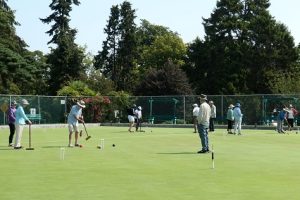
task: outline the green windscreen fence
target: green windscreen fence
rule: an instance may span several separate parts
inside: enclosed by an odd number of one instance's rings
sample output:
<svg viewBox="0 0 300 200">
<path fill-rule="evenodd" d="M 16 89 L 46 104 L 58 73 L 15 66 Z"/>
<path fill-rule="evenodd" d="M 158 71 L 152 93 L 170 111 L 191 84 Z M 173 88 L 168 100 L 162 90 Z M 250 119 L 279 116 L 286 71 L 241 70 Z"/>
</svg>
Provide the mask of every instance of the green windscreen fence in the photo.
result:
<svg viewBox="0 0 300 200">
<path fill-rule="evenodd" d="M 34 96 L 0 95 L 0 125 L 7 124 L 6 112 L 11 102 L 15 100 L 19 103 L 23 99 L 27 99 L 31 104 L 24 109 L 26 114 L 31 118 L 34 123 L 41 124 L 45 124 L 66 123 L 68 113 L 77 100 L 82 98 L 86 103 L 86 107 L 83 111 L 86 123 L 127 123 L 127 108 L 135 104 L 142 107 L 143 122 L 157 124 L 188 124 L 192 123 L 192 116 L 193 104 L 199 104 L 198 95 L 184 96 L 133 96 L 124 98 L 111 96 L 83 97 L 49 96 Z M 256 125 L 266 125 L 277 119 L 273 114 L 274 109 L 282 109 L 282 107 L 291 105 L 295 108 L 300 110 L 300 103 L 299 101 L 300 95 L 294 94 L 280 94 L 278 95 L 208 95 L 208 100 L 213 101 L 217 109 L 217 124 L 226 124 L 226 115 L 229 104 L 233 104 L 240 103 L 243 116 L 243 124 Z M 298 116 L 296 116 L 296 122 L 298 122 Z"/>
</svg>

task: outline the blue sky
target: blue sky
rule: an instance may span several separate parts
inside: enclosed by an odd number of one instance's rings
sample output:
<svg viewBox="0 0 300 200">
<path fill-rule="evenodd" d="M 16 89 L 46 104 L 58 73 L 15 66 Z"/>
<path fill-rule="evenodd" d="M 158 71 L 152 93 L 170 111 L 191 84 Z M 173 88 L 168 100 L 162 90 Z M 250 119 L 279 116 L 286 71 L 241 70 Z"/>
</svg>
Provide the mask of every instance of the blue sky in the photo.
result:
<svg viewBox="0 0 300 200">
<path fill-rule="evenodd" d="M 197 36 L 203 39 L 204 33 L 202 22 L 202 17 L 208 18 L 215 7 L 217 0 L 128 0 L 132 3 L 132 8 L 136 10 L 136 23 L 140 25 L 140 19 L 146 19 L 151 23 L 168 27 L 173 31 L 177 32 L 186 43 L 194 40 Z M 95 54 L 101 49 L 102 43 L 106 36 L 103 32 L 110 14 L 110 8 L 114 5 L 120 4 L 125 0 L 80 0 L 81 4 L 74 7 L 71 13 L 71 19 L 70 26 L 78 30 L 76 41 L 77 44 L 87 46 L 89 52 Z M 48 6 L 53 0 L 8 0 L 9 6 L 15 11 L 16 19 L 21 25 L 17 29 L 17 34 L 26 41 L 30 50 L 40 50 L 46 53 L 50 52 L 47 43 L 51 38 L 45 32 L 50 29 L 50 25 L 44 24 L 38 19 L 47 17 L 52 12 Z M 296 44 L 300 44 L 300 28 L 299 24 L 300 14 L 299 10 L 300 4 L 300 0 L 270 0 L 271 6 L 269 10 L 271 14 L 276 20 L 285 24 L 295 39 Z"/>
</svg>

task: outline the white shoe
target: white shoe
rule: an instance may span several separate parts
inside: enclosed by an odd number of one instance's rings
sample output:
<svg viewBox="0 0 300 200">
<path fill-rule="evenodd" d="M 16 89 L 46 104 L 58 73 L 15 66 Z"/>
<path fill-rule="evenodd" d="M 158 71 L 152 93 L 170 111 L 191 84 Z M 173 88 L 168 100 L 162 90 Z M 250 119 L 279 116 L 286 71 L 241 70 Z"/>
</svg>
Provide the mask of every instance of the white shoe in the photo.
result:
<svg viewBox="0 0 300 200">
<path fill-rule="evenodd" d="M 71 144 L 69 144 L 68 147 L 72 148 L 75 147 Z"/>
</svg>

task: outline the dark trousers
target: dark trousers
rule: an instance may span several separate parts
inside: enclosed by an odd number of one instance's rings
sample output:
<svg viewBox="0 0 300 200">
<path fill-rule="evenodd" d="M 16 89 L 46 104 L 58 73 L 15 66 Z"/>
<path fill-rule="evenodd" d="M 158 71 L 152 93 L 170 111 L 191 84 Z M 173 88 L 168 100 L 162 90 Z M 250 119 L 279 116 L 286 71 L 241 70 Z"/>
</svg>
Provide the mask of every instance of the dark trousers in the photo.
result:
<svg viewBox="0 0 300 200">
<path fill-rule="evenodd" d="M 142 119 L 136 119 L 136 131 L 138 131 L 139 126 L 141 128 Z"/>
<path fill-rule="evenodd" d="M 9 139 L 9 143 L 10 145 L 13 141 L 13 139 L 15 132 L 15 125 L 16 124 L 12 123 L 7 124 L 9 125 L 10 131 Z"/>
<path fill-rule="evenodd" d="M 214 122 L 215 118 L 210 118 L 209 123 L 209 131 L 214 131 Z"/>
</svg>

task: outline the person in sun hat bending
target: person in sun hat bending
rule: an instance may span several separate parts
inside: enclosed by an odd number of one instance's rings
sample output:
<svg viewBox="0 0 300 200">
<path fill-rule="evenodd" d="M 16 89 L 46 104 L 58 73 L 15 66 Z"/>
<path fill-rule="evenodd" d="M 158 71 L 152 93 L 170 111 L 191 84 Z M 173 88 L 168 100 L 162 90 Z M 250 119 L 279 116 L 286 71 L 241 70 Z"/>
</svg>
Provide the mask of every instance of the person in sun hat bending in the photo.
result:
<svg viewBox="0 0 300 200">
<path fill-rule="evenodd" d="M 82 100 L 81 100 L 76 103 L 76 104 L 72 106 L 70 113 L 69 112 L 67 123 L 68 121 L 69 137 L 69 142 L 68 147 L 73 147 L 72 143 L 71 145 L 72 135 L 74 131 L 75 133 L 75 146 L 77 147 L 81 146 L 78 143 L 79 128 L 78 127 L 79 121 L 83 123 L 84 122 L 82 114 L 82 109 L 85 108 L 85 102 Z"/>
<path fill-rule="evenodd" d="M 15 114 L 16 116 L 15 126 L 16 128 L 16 135 L 15 140 L 14 149 L 20 149 L 22 148 L 21 143 L 22 135 L 24 127 L 25 124 L 26 126 L 26 121 L 31 125 L 32 123 L 28 118 L 25 113 L 23 107 L 25 107 L 30 104 L 28 102 L 26 99 L 22 99 L 21 102 L 21 103 L 18 107 Z"/>
<path fill-rule="evenodd" d="M 198 131 L 202 146 L 202 149 L 196 153 L 205 153 L 209 152 L 208 129 L 209 127 L 209 121 L 211 114 L 211 109 L 208 103 L 207 104 L 207 99 L 206 95 L 202 94 L 201 94 L 199 98 L 200 99 L 200 103 L 198 117 L 197 116 L 198 124 Z"/>
</svg>

